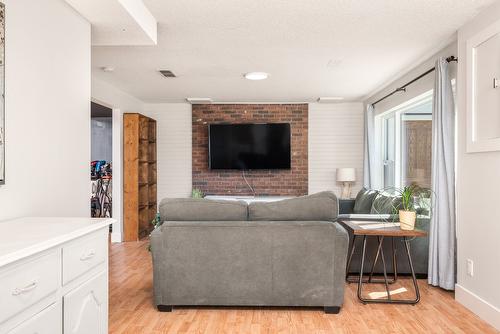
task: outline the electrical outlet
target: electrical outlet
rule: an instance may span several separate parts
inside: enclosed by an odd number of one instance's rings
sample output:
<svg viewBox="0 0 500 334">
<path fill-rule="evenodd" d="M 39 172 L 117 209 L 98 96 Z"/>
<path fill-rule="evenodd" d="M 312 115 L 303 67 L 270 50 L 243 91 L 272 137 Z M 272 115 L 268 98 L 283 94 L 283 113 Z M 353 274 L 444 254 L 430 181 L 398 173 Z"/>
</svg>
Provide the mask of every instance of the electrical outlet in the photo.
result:
<svg viewBox="0 0 500 334">
<path fill-rule="evenodd" d="M 467 275 L 471 277 L 473 277 L 474 273 L 474 263 L 471 259 L 467 259 Z"/>
</svg>

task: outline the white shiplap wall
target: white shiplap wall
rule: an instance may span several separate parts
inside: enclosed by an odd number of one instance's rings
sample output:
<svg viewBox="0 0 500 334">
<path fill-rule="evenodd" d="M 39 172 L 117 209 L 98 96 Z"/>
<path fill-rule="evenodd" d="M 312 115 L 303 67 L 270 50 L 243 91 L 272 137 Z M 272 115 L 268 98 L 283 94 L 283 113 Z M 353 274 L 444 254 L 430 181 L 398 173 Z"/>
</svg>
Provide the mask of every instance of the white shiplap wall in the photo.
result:
<svg viewBox="0 0 500 334">
<path fill-rule="evenodd" d="M 328 104 L 310 103 L 309 109 L 309 194 L 326 190 L 333 190 L 339 197 L 341 192 L 341 185 L 337 183 L 335 174 L 336 168 L 349 167 L 356 168 L 356 181 L 353 187 L 352 196 L 356 194 L 362 186 L 363 170 L 363 132 L 364 124 L 362 103 L 340 103 Z"/>
<path fill-rule="evenodd" d="M 309 193 L 325 190 L 333 190 L 336 194 L 340 195 L 340 185 L 335 182 L 335 170 L 339 167 L 356 167 L 358 180 L 353 188 L 353 196 L 362 186 L 363 164 L 363 103 L 349 103 L 327 104 L 310 103 L 309 111 Z M 192 184 L 192 142 L 191 105 L 183 103 L 165 103 L 163 104 L 146 104 L 142 113 L 157 120 L 158 134 L 157 152 L 158 158 L 158 199 L 169 197 L 186 197 L 190 195 Z"/>
<path fill-rule="evenodd" d="M 192 186 L 192 136 L 191 105 L 187 103 L 165 103 L 161 104 L 145 104 L 143 114 L 157 120 L 157 150 L 158 172 L 157 176 L 158 182 L 158 203 L 162 198 L 183 197 L 187 197 L 190 195 Z"/>
</svg>

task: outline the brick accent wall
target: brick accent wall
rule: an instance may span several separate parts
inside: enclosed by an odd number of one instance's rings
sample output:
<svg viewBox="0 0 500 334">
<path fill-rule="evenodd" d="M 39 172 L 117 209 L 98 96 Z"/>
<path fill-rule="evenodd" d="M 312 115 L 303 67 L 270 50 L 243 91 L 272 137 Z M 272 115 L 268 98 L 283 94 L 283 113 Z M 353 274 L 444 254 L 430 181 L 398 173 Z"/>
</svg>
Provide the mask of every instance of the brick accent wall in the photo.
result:
<svg viewBox="0 0 500 334">
<path fill-rule="evenodd" d="M 200 189 L 206 194 L 223 195 L 253 195 L 242 176 L 242 171 L 234 170 L 208 170 L 208 124 L 235 123 L 291 123 L 291 170 L 258 170 L 245 172 L 245 176 L 254 189 L 257 195 L 262 196 L 268 195 L 291 196 L 305 195 L 308 191 L 308 104 L 205 104 L 192 106 L 192 187 Z"/>
</svg>

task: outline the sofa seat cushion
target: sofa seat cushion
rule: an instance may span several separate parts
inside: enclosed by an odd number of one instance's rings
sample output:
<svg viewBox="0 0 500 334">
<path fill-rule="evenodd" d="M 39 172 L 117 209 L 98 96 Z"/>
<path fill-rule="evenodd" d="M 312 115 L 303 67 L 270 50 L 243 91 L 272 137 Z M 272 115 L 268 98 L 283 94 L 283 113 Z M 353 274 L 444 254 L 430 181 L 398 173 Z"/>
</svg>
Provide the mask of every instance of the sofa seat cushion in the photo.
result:
<svg viewBox="0 0 500 334">
<path fill-rule="evenodd" d="M 354 206 L 353 211 L 354 214 L 369 214 L 371 211 L 372 206 L 373 202 L 377 196 L 378 195 L 378 191 L 376 190 L 372 190 L 364 188 L 362 188 L 358 193 L 356 197 Z"/>
<path fill-rule="evenodd" d="M 254 202 L 249 204 L 248 211 L 250 221 L 292 221 L 296 220 L 307 221 L 312 221 L 316 220 L 323 221 L 336 221 L 338 214 L 338 200 L 334 193 L 326 191 L 310 195 L 273 202 Z"/>
<path fill-rule="evenodd" d="M 160 203 L 159 209 L 160 215 L 162 221 L 236 221 L 247 220 L 248 216 L 247 204 L 245 202 L 235 201 L 210 200 L 206 199 L 184 198 L 176 198 L 174 199 L 163 199 Z"/>
</svg>

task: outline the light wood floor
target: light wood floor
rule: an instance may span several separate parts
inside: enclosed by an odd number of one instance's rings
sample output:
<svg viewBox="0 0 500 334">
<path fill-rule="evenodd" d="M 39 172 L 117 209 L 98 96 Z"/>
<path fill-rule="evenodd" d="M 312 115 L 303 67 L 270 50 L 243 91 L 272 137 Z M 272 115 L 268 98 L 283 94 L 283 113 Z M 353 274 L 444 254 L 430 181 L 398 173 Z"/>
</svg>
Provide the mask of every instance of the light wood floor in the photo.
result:
<svg viewBox="0 0 500 334">
<path fill-rule="evenodd" d="M 147 242 L 131 242 L 110 245 L 110 306 L 109 333 L 151 334 L 168 333 L 326 333 L 481 333 L 498 333 L 495 330 L 455 301 L 452 293 L 428 286 L 424 280 L 419 281 L 422 297 L 421 301 L 417 306 L 372 304 L 363 305 L 358 302 L 356 295 L 356 284 L 347 285 L 344 306 L 339 315 L 327 315 L 320 309 L 212 308 L 175 308 L 172 313 L 161 313 L 153 306 L 151 257 L 147 249 Z M 411 286 L 409 279 L 401 279 L 402 283 L 390 289 L 403 291 Z M 383 291 L 383 286 L 377 286 L 378 291 Z M 406 296 L 404 292 L 397 296 Z"/>
</svg>

